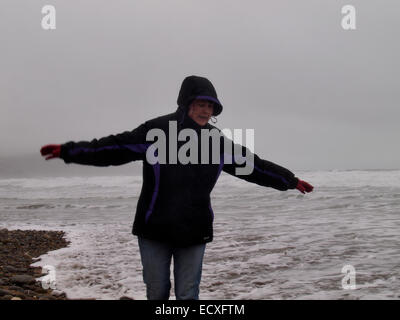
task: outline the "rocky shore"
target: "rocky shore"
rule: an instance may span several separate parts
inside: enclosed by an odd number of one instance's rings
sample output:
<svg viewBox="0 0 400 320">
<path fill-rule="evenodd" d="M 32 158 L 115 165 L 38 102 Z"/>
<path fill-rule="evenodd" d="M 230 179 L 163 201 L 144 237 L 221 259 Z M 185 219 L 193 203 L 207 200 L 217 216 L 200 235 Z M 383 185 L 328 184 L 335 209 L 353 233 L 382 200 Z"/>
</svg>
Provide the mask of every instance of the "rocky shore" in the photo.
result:
<svg viewBox="0 0 400 320">
<path fill-rule="evenodd" d="M 59 231 L 9 230 L 5 229 L 0 229 L 0 300 L 66 300 L 66 296 L 64 293 L 43 288 L 41 282 L 35 279 L 43 276 L 41 267 L 31 267 L 30 265 L 39 259 L 34 259 L 50 251 L 62 248 L 68 246 L 69 242 L 64 239 L 64 232 Z"/>
</svg>

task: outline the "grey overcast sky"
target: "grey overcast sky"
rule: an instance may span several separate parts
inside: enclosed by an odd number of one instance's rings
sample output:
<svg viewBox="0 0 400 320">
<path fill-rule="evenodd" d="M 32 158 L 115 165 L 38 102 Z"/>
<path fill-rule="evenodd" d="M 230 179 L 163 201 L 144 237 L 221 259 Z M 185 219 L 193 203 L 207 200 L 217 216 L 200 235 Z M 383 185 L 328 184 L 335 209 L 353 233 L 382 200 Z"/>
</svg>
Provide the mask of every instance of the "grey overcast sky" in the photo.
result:
<svg viewBox="0 0 400 320">
<path fill-rule="evenodd" d="M 207 77 L 213 82 L 225 110 L 218 118 L 218 128 L 255 128 L 255 151 L 261 157 L 292 169 L 387 169 L 400 167 L 399 85 L 400 67 L 400 2 L 396 0 L 324 0 L 201 0 L 84 0 L 0 0 L 0 156 L 37 153 L 43 144 L 93 139 L 133 129 L 145 120 L 175 111 L 178 91 L 183 78 L 193 74 Z M 341 8 L 348 3 L 356 8 L 356 30 L 345 31 L 341 26 Z M 56 30 L 45 31 L 41 28 L 42 7 L 48 3 L 56 7 Z"/>
</svg>

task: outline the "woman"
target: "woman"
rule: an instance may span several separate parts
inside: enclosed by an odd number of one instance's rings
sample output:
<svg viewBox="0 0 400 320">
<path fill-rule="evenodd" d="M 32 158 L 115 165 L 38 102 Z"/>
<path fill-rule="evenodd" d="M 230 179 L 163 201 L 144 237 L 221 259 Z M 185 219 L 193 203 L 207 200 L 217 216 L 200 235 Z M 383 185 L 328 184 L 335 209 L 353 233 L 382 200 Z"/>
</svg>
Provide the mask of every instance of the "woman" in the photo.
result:
<svg viewBox="0 0 400 320">
<path fill-rule="evenodd" d="M 98 166 L 120 165 L 137 160 L 143 161 L 143 181 L 142 190 L 138 201 L 133 228 L 133 234 L 138 236 L 139 245 L 143 267 L 143 276 L 146 286 L 148 299 L 168 299 L 170 294 L 170 270 L 171 258 L 174 257 L 175 294 L 177 299 L 198 299 L 205 244 L 213 240 L 213 224 L 214 214 L 211 207 L 210 194 L 222 170 L 250 182 L 284 191 L 296 188 L 303 193 L 310 192 L 314 189 L 310 184 L 295 177 L 293 173 L 286 169 L 252 154 L 251 173 L 244 175 L 238 174 L 237 169 L 247 163 L 239 163 L 237 155 L 232 151 L 233 143 L 221 135 L 222 143 L 218 149 L 220 162 L 203 161 L 202 156 L 208 148 L 201 148 L 212 138 L 201 135 L 202 130 L 219 130 L 208 122 L 212 116 L 218 116 L 224 108 L 218 99 L 215 88 L 208 79 L 196 76 L 189 76 L 183 81 L 178 98 L 178 109 L 173 113 L 147 121 L 132 131 L 89 141 L 70 142 L 60 145 L 47 145 L 41 148 L 41 153 L 46 159 L 61 158 L 64 162 Z M 193 131 L 198 147 L 195 157 L 195 161 L 183 163 L 172 151 L 181 148 L 187 142 L 179 138 L 184 129 Z M 156 131 L 165 133 L 165 154 L 150 148 L 153 144 L 149 139 L 149 133 Z M 167 161 L 149 161 L 149 154 L 158 159 L 163 158 Z M 240 146 L 240 156 L 249 150 Z M 171 127 L 176 128 L 176 132 L 171 132 Z M 213 156 L 208 154 L 206 160 Z"/>
</svg>

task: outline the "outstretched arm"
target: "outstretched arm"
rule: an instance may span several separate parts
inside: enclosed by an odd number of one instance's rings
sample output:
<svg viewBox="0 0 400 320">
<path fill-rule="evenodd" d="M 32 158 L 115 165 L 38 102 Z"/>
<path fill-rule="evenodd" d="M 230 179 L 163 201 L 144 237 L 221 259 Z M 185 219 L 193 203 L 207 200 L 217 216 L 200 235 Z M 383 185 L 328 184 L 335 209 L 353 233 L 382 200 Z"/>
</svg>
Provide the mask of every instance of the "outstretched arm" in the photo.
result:
<svg viewBox="0 0 400 320">
<path fill-rule="evenodd" d="M 146 138 L 147 129 L 145 124 L 142 125 L 130 132 L 127 131 L 116 135 L 112 135 L 99 139 L 94 139 L 91 141 L 85 141 L 75 142 L 71 141 L 60 145 L 52 144 L 43 146 L 40 151 L 42 156 L 46 156 L 46 160 L 52 159 L 58 157 L 64 160 L 65 163 L 75 163 L 87 165 L 101 166 L 118 165 L 124 164 L 136 160 L 143 160 L 147 149 Z"/>
<path fill-rule="evenodd" d="M 232 175 L 250 182 L 267 187 L 271 187 L 278 190 L 285 191 L 289 189 L 297 189 L 304 194 L 313 191 L 313 186 L 306 182 L 297 178 L 292 172 L 287 169 L 272 162 L 259 158 L 256 154 L 252 154 L 248 148 L 236 145 L 236 150 L 241 150 L 241 152 L 234 152 L 234 156 L 224 152 L 224 158 L 223 170 Z M 250 174 L 239 174 L 237 169 L 242 168 L 250 165 Z M 238 159 L 244 160 L 243 155 L 246 155 L 246 163 L 242 162 L 238 163 Z M 232 160 L 226 163 L 226 160 Z"/>
</svg>

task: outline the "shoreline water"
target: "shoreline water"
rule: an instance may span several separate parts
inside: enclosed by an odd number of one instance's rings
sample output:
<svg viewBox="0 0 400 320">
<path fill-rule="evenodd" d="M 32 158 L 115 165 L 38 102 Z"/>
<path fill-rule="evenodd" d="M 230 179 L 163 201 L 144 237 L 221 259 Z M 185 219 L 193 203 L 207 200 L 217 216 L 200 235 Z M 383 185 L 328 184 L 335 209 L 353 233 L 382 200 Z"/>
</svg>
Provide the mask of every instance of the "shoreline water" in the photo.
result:
<svg viewBox="0 0 400 320">
<path fill-rule="evenodd" d="M 306 196 L 294 191 L 282 192 L 250 184 L 223 174 L 212 193 L 212 206 L 215 213 L 214 229 L 215 241 L 209 244 L 205 255 L 200 299 L 398 299 L 399 252 L 400 170 L 392 171 L 310 172 L 302 173 L 301 177 L 317 186 L 314 193 Z M 68 247 L 45 254 L 33 266 L 54 266 L 57 273 L 57 289 L 64 291 L 69 299 L 118 300 L 122 295 L 138 300 L 146 299 L 137 239 L 130 233 L 135 210 L 142 183 L 141 177 L 99 177 L 90 178 L 78 177 L 71 178 L 25 179 L 0 180 L 1 201 L 0 210 L 0 228 L 31 230 L 62 230 L 70 243 Z M 343 266 L 353 266 L 356 272 L 356 290 L 343 290 Z"/>
<path fill-rule="evenodd" d="M 68 300 L 65 293 L 55 290 L 43 288 L 42 283 L 37 279 L 44 276 L 41 267 L 34 267 L 30 265 L 40 260 L 40 256 L 54 250 L 60 249 L 66 247 L 70 244 L 65 238 L 65 233 L 62 231 L 17 230 L 0 229 L 0 300 Z"/>
</svg>

